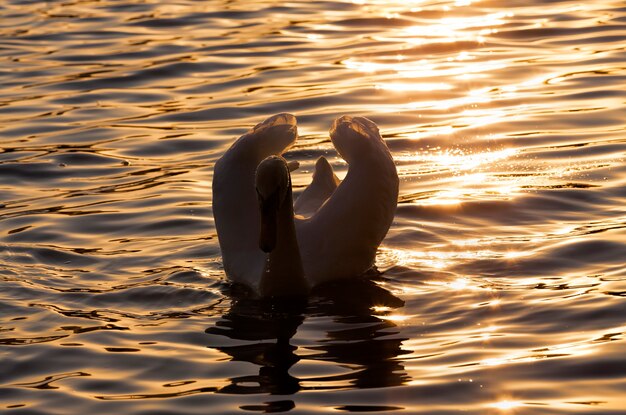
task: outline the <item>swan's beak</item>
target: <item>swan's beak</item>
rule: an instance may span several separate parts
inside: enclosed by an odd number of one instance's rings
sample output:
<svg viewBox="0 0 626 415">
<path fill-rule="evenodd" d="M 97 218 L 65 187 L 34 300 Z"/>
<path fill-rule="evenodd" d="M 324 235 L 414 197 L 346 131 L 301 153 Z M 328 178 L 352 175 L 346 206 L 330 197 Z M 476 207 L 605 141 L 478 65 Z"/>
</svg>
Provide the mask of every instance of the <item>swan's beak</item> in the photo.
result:
<svg viewBox="0 0 626 415">
<path fill-rule="evenodd" d="M 261 226 L 260 231 L 259 246 L 262 251 L 266 253 L 270 252 L 275 248 L 277 239 L 278 214 L 280 199 L 280 191 L 277 187 L 275 191 L 265 198 L 258 193 L 261 217 Z"/>
<path fill-rule="evenodd" d="M 298 161 L 291 161 L 287 162 L 287 165 L 289 172 L 292 172 L 298 169 L 300 165 Z"/>
</svg>

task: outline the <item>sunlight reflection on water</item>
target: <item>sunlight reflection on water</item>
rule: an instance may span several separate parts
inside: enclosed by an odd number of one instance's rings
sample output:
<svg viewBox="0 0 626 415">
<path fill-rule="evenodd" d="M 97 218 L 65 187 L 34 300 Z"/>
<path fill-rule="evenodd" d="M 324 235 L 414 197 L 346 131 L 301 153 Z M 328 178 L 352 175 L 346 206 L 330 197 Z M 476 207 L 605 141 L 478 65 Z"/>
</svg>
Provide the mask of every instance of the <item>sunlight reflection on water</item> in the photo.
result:
<svg viewBox="0 0 626 415">
<path fill-rule="evenodd" d="M 0 378 L 0 413 L 145 413 L 325 412 L 365 412 L 517 414 L 625 413 L 624 333 L 626 329 L 626 212 L 624 35 L 626 11 L 620 1 L 577 2 L 382 0 L 314 2 L 118 2 L 89 0 L 77 2 L 5 2 L 1 7 L 0 81 L 0 346 L 3 356 Z M 332 120 L 343 113 L 364 115 L 377 122 L 393 154 L 401 180 L 400 199 L 394 223 L 377 256 L 378 273 L 363 281 L 318 287 L 306 305 L 271 305 L 250 299 L 225 284 L 210 201 L 213 163 L 246 129 L 277 112 L 292 112 L 298 117 L 299 141 L 285 156 L 301 163 L 292 180 L 296 196 L 308 184 L 316 158 L 326 155 L 342 178 L 348 168 L 329 143 L 327 131 Z"/>
</svg>

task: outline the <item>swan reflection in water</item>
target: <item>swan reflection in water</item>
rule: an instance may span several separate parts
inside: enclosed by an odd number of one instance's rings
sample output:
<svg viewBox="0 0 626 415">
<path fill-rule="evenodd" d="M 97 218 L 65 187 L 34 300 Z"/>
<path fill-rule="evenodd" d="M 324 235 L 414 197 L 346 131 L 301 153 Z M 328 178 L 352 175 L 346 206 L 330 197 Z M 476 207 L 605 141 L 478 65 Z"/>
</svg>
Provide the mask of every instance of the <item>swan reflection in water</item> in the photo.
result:
<svg viewBox="0 0 626 415">
<path fill-rule="evenodd" d="M 399 331 L 394 323 L 372 315 L 372 308 L 382 306 L 392 309 L 403 306 L 403 301 L 369 279 L 353 279 L 349 281 L 334 282 L 315 287 L 308 302 L 287 302 L 279 303 L 233 295 L 232 308 L 215 325 L 205 331 L 211 335 L 224 336 L 243 343 L 235 346 L 207 345 L 230 356 L 232 361 L 248 362 L 259 366 L 258 373 L 231 378 L 229 384 L 219 389 L 217 393 L 236 394 L 257 394 L 290 395 L 305 390 L 325 390 L 355 388 L 376 388 L 402 385 L 410 380 L 403 367 L 396 357 L 410 352 L 402 349 L 402 342 L 408 339 L 398 337 Z M 305 346 L 306 353 L 298 353 L 298 348 L 290 342 L 306 318 L 331 317 L 332 321 L 326 331 L 326 337 Z M 327 376 L 297 377 L 290 374 L 290 369 L 300 361 L 331 362 L 341 365 L 342 373 Z M 352 371 L 345 373 L 346 367 L 355 367 Z"/>
</svg>

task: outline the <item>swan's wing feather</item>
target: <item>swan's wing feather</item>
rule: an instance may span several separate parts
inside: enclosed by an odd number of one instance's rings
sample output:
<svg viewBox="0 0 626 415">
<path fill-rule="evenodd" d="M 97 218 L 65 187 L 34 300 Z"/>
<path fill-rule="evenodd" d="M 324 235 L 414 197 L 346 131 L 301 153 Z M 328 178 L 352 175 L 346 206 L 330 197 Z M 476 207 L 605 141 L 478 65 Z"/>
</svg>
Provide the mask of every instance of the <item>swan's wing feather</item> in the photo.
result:
<svg viewBox="0 0 626 415">
<path fill-rule="evenodd" d="M 223 159 L 229 159 L 233 157 L 246 159 L 248 166 L 253 166 L 254 170 L 262 160 L 271 155 L 280 155 L 286 151 L 295 141 L 297 137 L 297 131 L 296 120 L 293 115 L 285 113 L 281 113 L 270 117 L 264 121 L 256 125 L 234 142 L 231 146 L 224 154 L 218 163 Z M 234 171 L 237 166 L 231 164 Z"/>
<path fill-rule="evenodd" d="M 294 204 L 294 210 L 296 214 L 306 217 L 310 216 L 319 210 L 319 209 L 333 193 L 339 184 L 340 181 L 333 171 L 332 167 L 326 158 L 322 156 L 316 162 L 311 184 L 303 191 Z"/>
<path fill-rule="evenodd" d="M 271 155 L 280 155 L 295 142 L 297 135 L 296 118 L 290 114 L 277 114 L 257 125 L 234 142 L 231 146 L 215 164 L 212 184 L 213 196 L 213 212 L 225 270 L 230 279 L 256 287 L 260 279 L 266 256 L 259 248 L 258 243 L 260 228 L 260 219 L 255 184 L 255 171 L 261 161 Z"/>
<path fill-rule="evenodd" d="M 373 265 L 377 248 L 385 236 L 393 220 L 397 204 L 399 181 L 396 168 L 390 152 L 381 136 L 375 123 L 363 117 L 355 117 L 343 116 L 336 120 L 330 131 L 331 139 L 338 152 L 349 164 L 348 173 L 329 198 L 311 218 L 296 222 L 300 248 L 307 278 L 314 284 L 329 280 L 357 276 L 363 273 Z"/>
</svg>

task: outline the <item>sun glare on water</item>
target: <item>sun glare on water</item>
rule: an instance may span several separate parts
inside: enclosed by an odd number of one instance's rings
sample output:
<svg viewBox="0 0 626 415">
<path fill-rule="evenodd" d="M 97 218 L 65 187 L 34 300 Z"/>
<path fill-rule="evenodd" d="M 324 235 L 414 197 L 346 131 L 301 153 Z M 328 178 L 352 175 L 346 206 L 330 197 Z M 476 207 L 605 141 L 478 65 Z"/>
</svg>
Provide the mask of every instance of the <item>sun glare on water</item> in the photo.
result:
<svg viewBox="0 0 626 415">
<path fill-rule="evenodd" d="M 499 410 L 507 411 L 512 409 L 517 408 L 523 405 L 524 404 L 518 401 L 502 400 L 503 401 L 496 402 L 489 405 L 488 406 L 492 408 L 501 409 Z"/>
<path fill-rule="evenodd" d="M 626 402 L 625 340 L 626 290 L 626 120 L 625 9 L 623 0 L 529 0 L 510 2 L 482 0 L 340 0 L 335 2 L 110 0 L 55 2 L 8 0 L 0 5 L 3 65 L 0 110 L 0 349 L 3 353 L 0 413 L 118 413 L 132 415 L 160 412 L 263 413 L 462 413 L 474 415 L 625 414 Z M 278 152 L 288 161 L 291 183 L 281 162 L 280 187 L 265 188 L 260 160 Z M 331 125 L 341 115 L 366 117 L 376 124 L 389 153 L 367 121 Z"/>
</svg>

